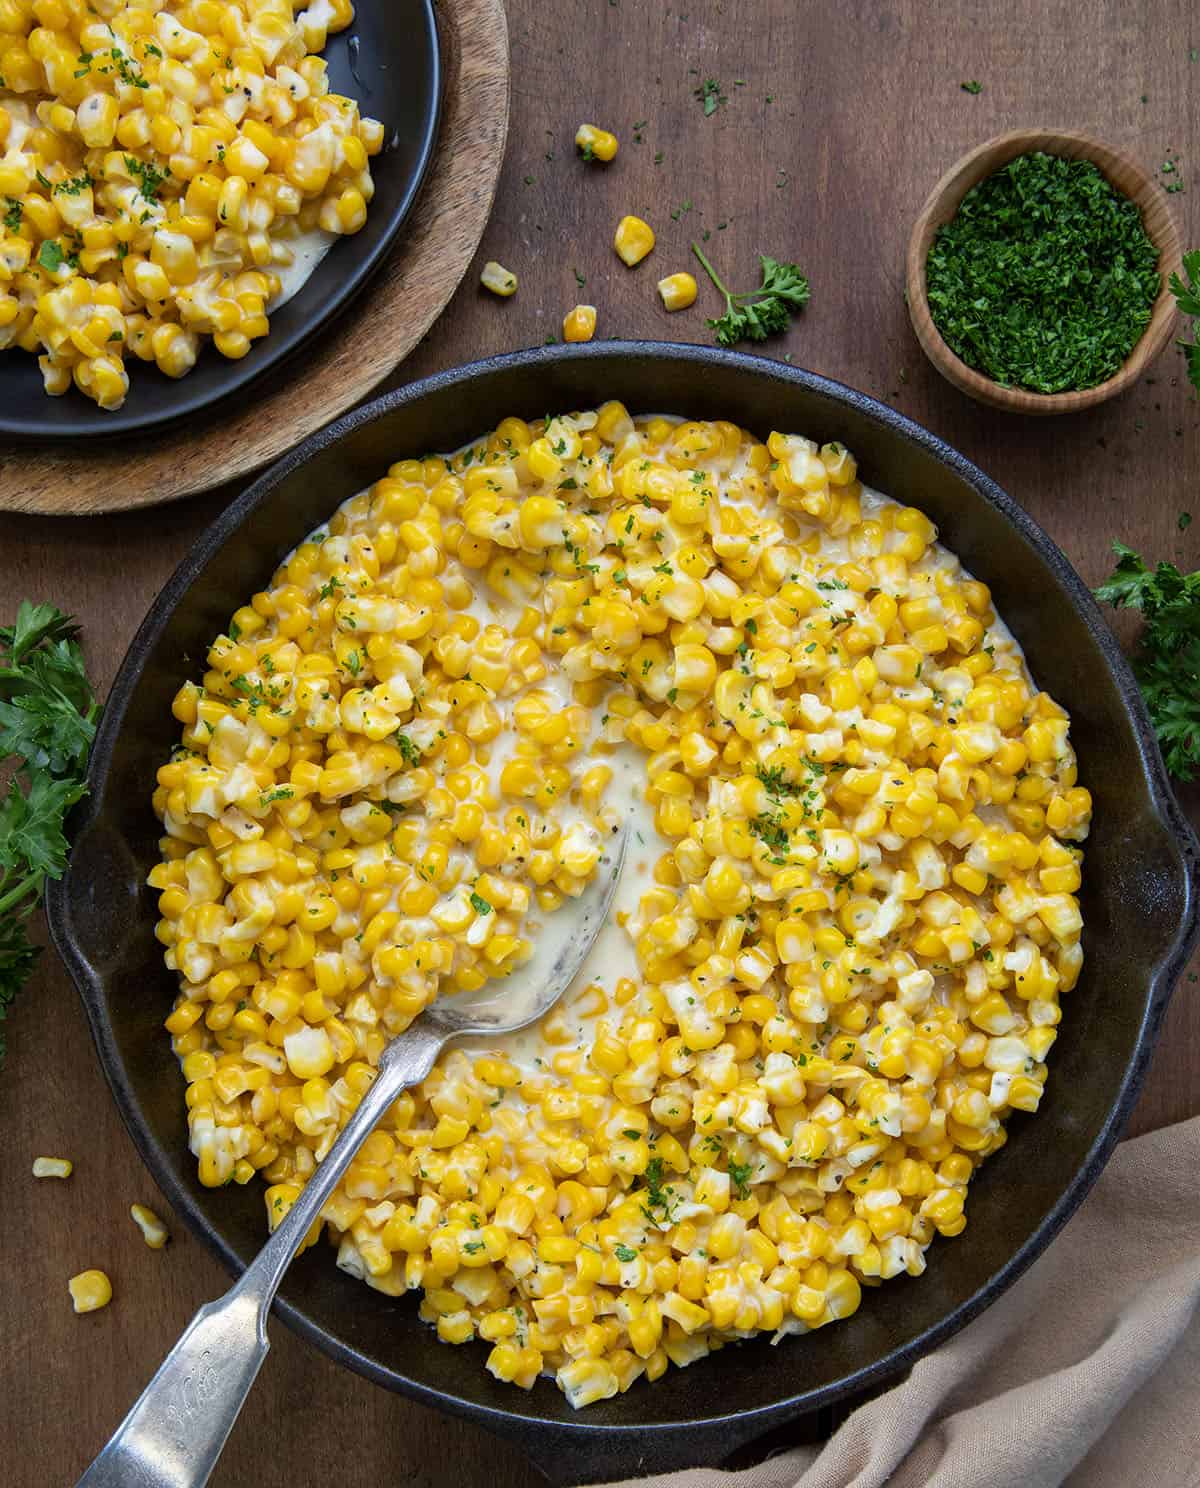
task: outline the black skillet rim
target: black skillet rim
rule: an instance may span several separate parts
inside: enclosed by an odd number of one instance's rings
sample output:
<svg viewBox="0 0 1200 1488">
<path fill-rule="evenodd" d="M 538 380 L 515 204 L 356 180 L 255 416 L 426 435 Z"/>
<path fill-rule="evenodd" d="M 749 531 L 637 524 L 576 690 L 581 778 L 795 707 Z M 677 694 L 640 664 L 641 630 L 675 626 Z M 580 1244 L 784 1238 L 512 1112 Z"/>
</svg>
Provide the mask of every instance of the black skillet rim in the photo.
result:
<svg viewBox="0 0 1200 1488">
<path fill-rule="evenodd" d="M 685 1436 L 722 1441 L 727 1452 L 787 1419 L 817 1411 L 896 1376 L 981 1313 L 1032 1264 L 1077 1209 L 1115 1147 L 1141 1087 L 1165 1006 L 1200 931 L 1200 844 L 1174 798 L 1136 680 L 1089 591 L 1056 544 L 998 484 L 936 435 L 868 395 L 826 377 L 761 358 L 705 346 L 647 341 L 615 341 L 571 346 L 556 345 L 503 354 L 432 375 L 363 405 L 316 432 L 262 475 L 212 523 L 164 586 L 132 641 L 108 696 L 91 759 L 88 782 L 92 792 L 77 808 L 71 837 L 80 839 L 96 816 L 123 715 L 153 645 L 201 569 L 271 490 L 315 453 L 391 410 L 439 389 L 468 384 L 485 373 L 578 360 L 601 362 L 636 356 L 753 371 L 845 403 L 925 450 L 958 474 L 1034 547 L 1083 621 L 1115 682 L 1132 727 L 1150 799 L 1163 830 L 1174 837 L 1181 856 L 1185 908 L 1175 938 L 1149 977 L 1144 1012 L 1117 1096 L 1078 1172 L 1029 1238 L 989 1280 L 937 1323 L 881 1359 L 836 1381 L 747 1412 L 631 1426 L 568 1422 L 542 1413 L 529 1396 L 513 1402 L 525 1408 L 507 1412 L 428 1386 L 377 1363 L 313 1322 L 304 1312 L 280 1297 L 273 1308 L 289 1327 L 335 1360 L 374 1382 L 518 1441 L 540 1459 L 537 1444 L 586 1451 L 590 1462 L 602 1461 L 606 1450 L 625 1461 L 634 1447 L 647 1458 Z M 69 911 L 70 873 L 46 894 L 51 937 L 81 992 L 106 1078 L 135 1145 L 168 1200 L 210 1252 L 236 1277 L 245 1267 L 176 1181 L 169 1157 L 145 1126 L 111 1036 L 101 983 L 74 944 Z"/>
<path fill-rule="evenodd" d="M 43 447 L 56 441 L 113 440 L 164 433 L 201 414 L 228 407 L 229 400 L 239 393 L 255 396 L 259 383 L 286 370 L 288 363 L 326 330 L 351 306 L 384 263 L 412 211 L 433 159 L 441 121 L 444 74 L 435 0 L 407 0 L 420 27 L 419 46 L 426 52 L 426 101 L 419 120 L 419 151 L 378 243 L 349 275 L 324 309 L 291 337 L 273 342 L 271 336 L 245 361 L 227 363 L 227 374 L 214 389 L 191 392 L 187 376 L 174 385 L 178 395 L 157 412 L 139 413 L 137 406 L 137 366 L 133 367 L 126 406 L 108 415 L 93 406 L 62 414 L 62 401 L 38 391 L 48 410 L 43 417 L 11 417 L 0 407 L 0 436 L 12 440 L 18 449 Z M 35 358 L 26 353 L 20 367 L 39 379 Z M 339 269 L 330 254 L 314 273 Z M 83 397 L 72 387 L 65 396 L 71 400 Z"/>
</svg>

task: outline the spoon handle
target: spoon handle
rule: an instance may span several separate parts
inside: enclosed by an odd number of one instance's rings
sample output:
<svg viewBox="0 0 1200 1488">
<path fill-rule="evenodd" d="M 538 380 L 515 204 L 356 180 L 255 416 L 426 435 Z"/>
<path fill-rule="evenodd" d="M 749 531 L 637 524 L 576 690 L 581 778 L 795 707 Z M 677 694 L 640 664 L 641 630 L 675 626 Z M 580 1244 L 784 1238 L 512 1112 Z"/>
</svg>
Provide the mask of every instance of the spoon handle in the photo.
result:
<svg viewBox="0 0 1200 1488">
<path fill-rule="evenodd" d="M 80 1478 L 77 1488 L 204 1488 L 269 1348 L 265 1317 L 286 1269 L 362 1143 L 400 1092 L 428 1076 L 448 1034 L 421 1018 L 385 1049 L 373 1084 L 279 1226 L 239 1280 L 224 1296 L 201 1307 L 104 1449 Z"/>
</svg>

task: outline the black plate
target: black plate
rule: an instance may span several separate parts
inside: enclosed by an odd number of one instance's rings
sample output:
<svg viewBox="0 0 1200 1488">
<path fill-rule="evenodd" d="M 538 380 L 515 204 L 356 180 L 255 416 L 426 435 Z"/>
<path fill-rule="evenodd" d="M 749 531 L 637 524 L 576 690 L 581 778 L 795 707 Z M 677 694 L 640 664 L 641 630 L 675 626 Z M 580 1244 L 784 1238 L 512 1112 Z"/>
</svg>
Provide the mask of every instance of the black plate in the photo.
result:
<svg viewBox="0 0 1200 1488">
<path fill-rule="evenodd" d="M 992 589 L 1040 684 L 1070 708 L 1081 776 L 1096 798 L 1083 887 L 1086 963 L 1050 1059 L 1052 1077 L 1039 1115 L 1012 1117 L 1009 1141 L 972 1183 L 966 1236 L 932 1246 L 927 1274 L 867 1291 L 855 1316 L 806 1337 L 746 1343 L 576 1414 L 549 1380 L 527 1394 L 497 1382 L 484 1369 L 487 1345 L 442 1346 L 418 1319 L 413 1299 L 389 1300 L 338 1271 L 324 1244 L 292 1265 L 277 1305 L 283 1320 L 334 1358 L 377 1382 L 518 1440 L 560 1485 L 723 1460 L 741 1444 L 898 1373 L 963 1325 L 1010 1285 L 1061 1228 L 1102 1168 L 1133 1104 L 1172 985 L 1196 936 L 1200 849 L 1173 799 L 1135 682 L 1088 591 L 1049 538 L 981 471 L 926 431 L 865 395 L 778 363 L 700 347 L 608 343 L 523 352 L 429 378 L 350 413 L 283 458 L 215 522 L 163 590 L 133 642 L 108 699 L 90 767 L 91 794 L 74 817 L 75 847 L 68 876 L 48 892 L 51 932 L 83 995 L 104 1069 L 137 1147 L 177 1212 L 231 1270 L 239 1271 L 265 1240 L 260 1187 L 203 1189 L 187 1146 L 183 1080 L 160 1025 L 177 989 L 154 938 L 155 896 L 143 887 L 159 834 L 148 804 L 155 771 L 179 736 L 169 703 L 182 678 L 195 675 L 211 639 L 293 545 L 399 458 L 459 446 L 508 415 L 585 408 L 616 396 L 633 409 L 736 419 L 761 436 L 777 428 L 849 445 L 867 482 L 930 513 L 950 548 Z"/>
<path fill-rule="evenodd" d="M 361 113 L 384 123 L 384 148 L 370 163 L 376 189 L 364 227 L 355 235 L 337 241 L 300 291 L 270 318 L 270 332 L 240 362 L 224 358 L 206 338 L 194 369 L 176 381 L 131 354 L 125 358 L 131 384 L 123 408 L 107 413 L 73 387 L 60 398 L 46 395 L 36 356 L 16 349 L 0 353 L 0 436 L 21 441 L 54 441 L 142 432 L 197 415 L 280 366 L 354 298 L 382 262 L 412 206 L 433 154 L 440 106 L 441 68 L 433 0 L 357 0 L 355 20 L 347 30 L 331 37 L 322 55 L 329 65 L 330 90 L 357 99 Z"/>
</svg>

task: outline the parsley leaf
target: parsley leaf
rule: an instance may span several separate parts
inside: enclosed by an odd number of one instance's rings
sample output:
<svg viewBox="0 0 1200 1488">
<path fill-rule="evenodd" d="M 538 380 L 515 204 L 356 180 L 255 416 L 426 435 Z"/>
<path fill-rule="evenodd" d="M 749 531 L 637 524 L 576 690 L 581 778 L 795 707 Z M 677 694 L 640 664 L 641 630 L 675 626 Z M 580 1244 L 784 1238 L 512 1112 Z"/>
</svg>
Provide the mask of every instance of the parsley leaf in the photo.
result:
<svg viewBox="0 0 1200 1488">
<path fill-rule="evenodd" d="M 56 272 L 66 260 L 67 256 L 59 242 L 53 239 L 47 239 L 42 242 L 37 258 L 39 265 L 50 273 Z"/>
<path fill-rule="evenodd" d="M 760 254 L 761 283 L 756 290 L 738 294 L 729 291 L 697 243 L 693 242 L 692 249 L 713 283 L 726 299 L 726 313 L 717 319 L 706 322 L 715 331 L 717 343 L 730 348 L 743 340 L 762 341 L 789 328 L 790 317 L 802 309 L 810 297 L 809 284 L 795 264 L 780 261 Z"/>
<path fill-rule="evenodd" d="M 718 107 L 726 104 L 727 98 L 721 91 L 721 84 L 716 78 L 708 78 L 699 86 L 693 90 L 693 94 L 701 103 L 704 115 L 708 117 L 715 113 Z"/>
<path fill-rule="evenodd" d="M 614 1249 L 614 1253 L 617 1259 L 622 1262 L 629 1262 L 637 1259 L 637 1251 L 631 1247 L 623 1244 L 617 1244 Z"/>
<path fill-rule="evenodd" d="M 1185 278 L 1173 272 L 1169 281 L 1169 287 L 1176 300 L 1180 313 L 1193 318 L 1191 343 L 1181 339 L 1176 343 L 1184 354 L 1189 380 L 1200 395 L 1200 346 L 1197 342 L 1197 329 L 1200 324 L 1200 250 L 1194 250 L 1183 255 L 1182 264 Z"/>
<path fill-rule="evenodd" d="M 1190 781 L 1200 765 L 1200 571 L 1184 575 L 1172 564 L 1161 561 L 1154 570 L 1147 567 L 1141 556 L 1121 542 L 1113 544 L 1118 559 L 1112 576 L 1095 591 L 1098 598 L 1116 607 L 1141 610 L 1145 625 L 1132 663 L 1170 774 L 1182 782 Z"/>
<path fill-rule="evenodd" d="M 478 915 L 483 916 L 489 915 L 493 910 L 493 906 L 485 899 L 476 892 L 472 891 L 469 902 Z"/>
</svg>

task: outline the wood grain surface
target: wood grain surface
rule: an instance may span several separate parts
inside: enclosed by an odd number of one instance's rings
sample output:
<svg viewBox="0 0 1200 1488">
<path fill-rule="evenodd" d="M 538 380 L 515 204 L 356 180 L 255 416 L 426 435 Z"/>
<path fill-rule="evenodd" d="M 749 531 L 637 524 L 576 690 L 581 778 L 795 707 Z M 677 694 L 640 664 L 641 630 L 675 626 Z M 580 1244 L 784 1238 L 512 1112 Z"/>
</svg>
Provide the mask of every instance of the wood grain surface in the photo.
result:
<svg viewBox="0 0 1200 1488">
<path fill-rule="evenodd" d="M 1191 569 L 1200 566 L 1200 412 L 1171 349 L 1128 395 L 1078 416 L 1042 421 L 992 413 L 953 390 L 925 360 L 910 329 L 902 295 L 905 247 L 913 221 L 937 178 L 970 147 L 1008 128 L 1045 124 L 1093 131 L 1155 171 L 1175 153 L 1187 190 L 1171 199 L 1186 244 L 1200 243 L 1200 61 L 1200 19 L 1191 0 L 1102 0 L 1070 7 L 1038 0 L 805 0 L 558 0 L 508 0 L 513 69 L 513 124 L 496 208 L 472 269 L 443 317 L 402 369 L 406 378 L 560 334 L 560 318 L 578 299 L 597 305 L 600 335 L 707 339 L 702 313 L 720 309 L 707 288 L 695 311 L 667 317 L 653 289 L 659 276 L 688 266 L 690 239 L 708 230 L 710 254 L 738 285 L 753 278 L 758 251 L 799 260 L 812 280 L 812 304 L 787 338 L 765 349 L 885 398 L 964 450 L 1032 512 L 1094 585 L 1105 575 L 1113 536 Z M 130 1201 L 160 1202 L 121 1125 L 95 1061 L 77 996 L 50 955 L 8 1022 L 9 1062 L 0 1077 L 0 1479 L 9 1488 L 68 1486 L 105 1439 L 196 1307 L 225 1288 L 227 1278 L 177 1223 L 165 1253 L 146 1250 L 126 1214 Z M 273 1349 L 214 1480 L 220 1488 L 293 1488 L 385 1482 L 412 1488 L 525 1488 L 534 1476 L 515 1448 L 366 1384 L 273 1324 Z M 82 617 L 93 674 L 106 686 L 141 615 L 182 554 L 232 493 L 229 489 L 143 514 L 73 520 L 0 517 L 0 620 L 26 595 L 55 601 Z M 1200 1111 L 1200 999 L 1194 967 L 1177 991 L 1133 1129 L 1144 1130 Z M 657 251 L 638 270 L 626 271 L 610 250 L 614 223 L 627 210 L 646 216 L 659 232 Z M 114 1279 L 115 1302 L 99 1315 L 72 1316 L 65 1278 L 86 1266 L 104 1266 Z M 616 128 L 622 152 L 607 170 L 573 159 L 571 137 L 582 119 Z M 520 293 L 506 302 L 479 293 L 477 268 L 494 257 L 521 275 Z M 31 1180 L 28 1165 L 37 1153 L 70 1155 L 78 1167 L 68 1184 Z M 707 77 L 719 79 L 728 102 L 706 119 L 692 91 Z M 479 409 L 481 430 L 504 410 Z"/>
<path fill-rule="evenodd" d="M 388 260 L 353 306 L 303 354 L 229 409 L 217 408 L 178 430 L 102 443 L 77 442 L 34 451 L 0 446 L 0 510 L 72 516 L 136 509 L 207 491 L 266 464 L 366 396 L 408 355 L 444 309 L 470 264 L 485 229 L 503 162 L 510 103 L 506 15 L 502 0 L 437 0 L 439 41 L 444 71 L 442 113 L 435 156 L 416 204 Z M 136 371 L 130 398 L 137 396 Z"/>
</svg>

